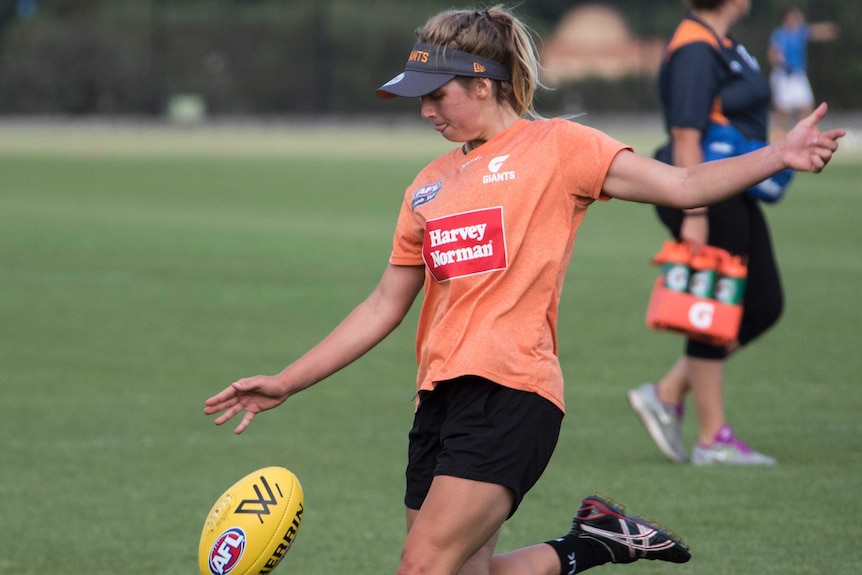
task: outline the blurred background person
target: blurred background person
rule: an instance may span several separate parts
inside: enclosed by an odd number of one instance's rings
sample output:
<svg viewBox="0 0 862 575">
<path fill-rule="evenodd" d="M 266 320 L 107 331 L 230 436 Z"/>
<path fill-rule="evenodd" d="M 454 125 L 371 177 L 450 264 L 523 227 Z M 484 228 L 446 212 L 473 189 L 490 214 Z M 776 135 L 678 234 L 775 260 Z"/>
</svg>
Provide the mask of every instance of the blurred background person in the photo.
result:
<svg viewBox="0 0 862 575">
<path fill-rule="evenodd" d="M 687 339 L 683 354 L 657 383 L 650 382 L 628 392 L 629 401 L 659 448 L 673 462 L 689 462 L 689 455 L 683 443 L 681 430 L 686 396 L 692 392 L 698 423 L 698 437 L 690 459 L 696 465 L 718 463 L 758 465 L 772 465 L 776 460 L 753 450 L 736 436 L 725 417 L 724 386 L 726 360 L 736 348 L 746 346 L 776 323 L 783 309 L 783 290 L 766 220 L 756 199 L 744 191 L 712 207 L 686 210 L 658 207 L 658 216 L 675 239 L 688 241 L 696 247 L 707 243 L 748 258 L 749 274 L 744 294 L 744 311 L 737 344 L 730 348 Z M 665 126 L 670 141 L 655 154 L 658 159 L 679 166 L 689 166 L 704 162 L 703 139 L 711 123 L 733 127 L 749 140 L 767 140 L 771 88 L 757 61 L 730 34 L 731 27 L 750 12 L 750 0 L 690 0 L 690 11 L 680 23 L 666 46 L 659 72 L 659 88 Z"/>
<path fill-rule="evenodd" d="M 770 81 L 773 94 L 773 103 L 775 127 L 773 138 L 781 138 L 790 127 L 794 117 L 804 117 L 813 110 L 815 101 L 807 72 L 807 50 L 809 41 L 829 41 L 838 37 L 838 26 L 831 22 L 806 23 L 802 10 L 797 7 L 791 7 L 785 13 L 781 25 L 772 32 L 769 43 L 769 59 L 771 66 Z"/>
</svg>

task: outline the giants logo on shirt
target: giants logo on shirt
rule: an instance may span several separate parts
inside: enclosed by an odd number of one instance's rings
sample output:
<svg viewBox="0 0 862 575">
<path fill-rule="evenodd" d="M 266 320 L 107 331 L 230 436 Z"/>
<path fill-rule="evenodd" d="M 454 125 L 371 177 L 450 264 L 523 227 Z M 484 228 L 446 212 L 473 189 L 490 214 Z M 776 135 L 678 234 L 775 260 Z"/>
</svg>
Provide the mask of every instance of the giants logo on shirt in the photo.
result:
<svg viewBox="0 0 862 575">
<path fill-rule="evenodd" d="M 505 171 L 500 171 L 503 165 L 509 157 L 509 154 L 493 158 L 488 165 L 488 169 L 490 173 L 483 176 L 483 184 L 512 180 L 516 177 L 515 171 L 511 170 Z"/>
<path fill-rule="evenodd" d="M 438 281 L 445 281 L 455 278 L 504 269 L 508 266 L 502 215 L 502 207 L 495 207 L 452 215 L 427 221 L 423 247 L 423 258 L 432 276 Z"/>
</svg>

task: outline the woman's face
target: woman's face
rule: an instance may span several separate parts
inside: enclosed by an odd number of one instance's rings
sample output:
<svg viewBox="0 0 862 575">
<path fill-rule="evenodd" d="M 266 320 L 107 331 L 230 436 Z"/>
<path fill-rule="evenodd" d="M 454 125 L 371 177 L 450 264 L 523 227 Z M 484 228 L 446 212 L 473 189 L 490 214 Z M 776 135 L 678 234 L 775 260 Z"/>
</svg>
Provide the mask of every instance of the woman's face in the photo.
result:
<svg viewBox="0 0 862 575">
<path fill-rule="evenodd" d="M 457 78 L 452 80 L 437 90 L 421 98 L 421 118 L 431 121 L 435 129 L 439 132 L 448 140 L 454 142 L 466 142 L 479 139 L 482 134 L 481 117 L 482 99 L 478 97 L 476 92 L 477 82 L 473 81 L 464 82 Z"/>
</svg>

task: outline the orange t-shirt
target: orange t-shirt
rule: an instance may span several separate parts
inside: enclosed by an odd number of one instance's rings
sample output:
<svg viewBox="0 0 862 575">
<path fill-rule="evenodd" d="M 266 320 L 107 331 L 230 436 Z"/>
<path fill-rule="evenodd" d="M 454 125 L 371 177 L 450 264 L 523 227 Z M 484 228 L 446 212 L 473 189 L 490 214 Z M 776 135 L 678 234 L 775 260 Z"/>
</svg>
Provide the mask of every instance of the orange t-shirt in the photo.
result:
<svg viewBox="0 0 862 575">
<path fill-rule="evenodd" d="M 481 376 L 507 387 L 537 393 L 564 410 L 563 379 L 557 353 L 557 325 L 558 305 L 577 230 L 588 206 L 601 197 L 601 189 L 612 159 L 626 146 L 599 131 L 560 119 L 527 121 L 522 119 L 500 134 L 465 155 L 459 147 L 441 157 L 421 171 L 406 192 L 396 228 L 390 262 L 394 265 L 426 265 L 424 297 L 419 319 L 416 346 L 418 366 L 417 386 L 421 390 L 432 390 L 436 383 L 465 375 Z"/>
</svg>

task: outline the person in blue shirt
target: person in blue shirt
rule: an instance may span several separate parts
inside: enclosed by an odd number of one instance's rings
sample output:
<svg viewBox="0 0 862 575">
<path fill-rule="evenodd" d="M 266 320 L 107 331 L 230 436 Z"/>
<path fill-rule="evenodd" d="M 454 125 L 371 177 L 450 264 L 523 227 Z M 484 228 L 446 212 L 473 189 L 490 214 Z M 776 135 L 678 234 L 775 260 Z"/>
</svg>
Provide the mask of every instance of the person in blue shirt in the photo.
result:
<svg viewBox="0 0 862 575">
<path fill-rule="evenodd" d="M 804 117 L 812 112 L 815 100 L 807 73 L 807 50 L 809 41 L 829 41 L 837 37 L 839 28 L 832 22 L 807 23 L 803 13 L 799 8 L 793 7 L 786 11 L 781 25 L 771 33 L 769 45 L 769 59 L 772 69 L 770 80 L 773 97 L 775 136 L 780 137 L 788 130 L 793 116 Z"/>
</svg>

